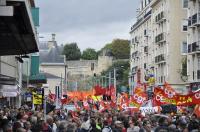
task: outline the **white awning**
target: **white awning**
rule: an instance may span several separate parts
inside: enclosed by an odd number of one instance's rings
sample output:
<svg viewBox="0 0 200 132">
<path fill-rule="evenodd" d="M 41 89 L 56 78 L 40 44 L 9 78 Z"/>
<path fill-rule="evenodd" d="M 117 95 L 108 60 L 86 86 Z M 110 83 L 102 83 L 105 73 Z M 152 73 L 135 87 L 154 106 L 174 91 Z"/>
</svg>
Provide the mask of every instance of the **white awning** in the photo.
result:
<svg viewBox="0 0 200 132">
<path fill-rule="evenodd" d="M 4 97 L 16 97 L 19 93 L 18 86 L 16 85 L 1 85 L 2 88 L 0 90 L 1 95 Z"/>
<path fill-rule="evenodd" d="M 1 92 L 3 93 L 3 97 L 15 97 L 19 94 L 16 92 Z"/>
<path fill-rule="evenodd" d="M 18 92 L 18 86 L 16 85 L 2 85 L 2 90 L 0 91 L 5 92 Z"/>
</svg>

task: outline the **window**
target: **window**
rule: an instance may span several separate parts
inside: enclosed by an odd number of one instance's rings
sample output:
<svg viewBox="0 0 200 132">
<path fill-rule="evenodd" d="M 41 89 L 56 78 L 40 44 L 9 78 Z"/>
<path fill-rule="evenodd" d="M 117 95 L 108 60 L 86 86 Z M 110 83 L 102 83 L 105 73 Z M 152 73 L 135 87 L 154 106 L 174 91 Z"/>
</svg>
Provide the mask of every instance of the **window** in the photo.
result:
<svg viewBox="0 0 200 132">
<path fill-rule="evenodd" d="M 94 71 L 94 63 L 91 63 L 91 71 Z"/>
<path fill-rule="evenodd" d="M 182 31 L 186 32 L 188 29 L 188 21 L 187 20 L 183 20 L 182 23 Z"/>
<path fill-rule="evenodd" d="M 185 25 L 183 25 L 183 31 L 187 31 L 187 26 Z"/>
<path fill-rule="evenodd" d="M 183 54 L 187 53 L 187 42 L 182 42 L 181 48 L 182 54 Z"/>
<path fill-rule="evenodd" d="M 183 0 L 183 8 L 188 8 L 188 0 Z"/>
<path fill-rule="evenodd" d="M 197 63 L 198 68 L 196 69 L 200 70 L 200 57 L 197 58 L 197 62 L 198 64 Z"/>
</svg>

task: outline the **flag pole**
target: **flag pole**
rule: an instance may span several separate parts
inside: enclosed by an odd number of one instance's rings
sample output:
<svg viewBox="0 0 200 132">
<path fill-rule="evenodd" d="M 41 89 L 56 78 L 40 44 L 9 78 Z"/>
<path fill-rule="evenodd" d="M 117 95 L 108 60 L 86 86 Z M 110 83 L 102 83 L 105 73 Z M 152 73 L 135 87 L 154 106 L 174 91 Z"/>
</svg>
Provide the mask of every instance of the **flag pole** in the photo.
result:
<svg viewBox="0 0 200 132">
<path fill-rule="evenodd" d="M 44 102 L 44 120 L 46 123 L 46 107 L 47 97 L 45 95 Z"/>
</svg>

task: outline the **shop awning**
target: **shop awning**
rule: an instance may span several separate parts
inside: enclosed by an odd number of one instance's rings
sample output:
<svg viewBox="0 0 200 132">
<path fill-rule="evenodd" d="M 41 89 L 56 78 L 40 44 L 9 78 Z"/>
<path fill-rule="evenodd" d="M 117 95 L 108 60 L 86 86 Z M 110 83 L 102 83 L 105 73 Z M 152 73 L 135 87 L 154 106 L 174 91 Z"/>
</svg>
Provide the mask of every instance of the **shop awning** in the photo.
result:
<svg viewBox="0 0 200 132">
<path fill-rule="evenodd" d="M 41 83 L 42 83 L 46 84 L 47 82 L 47 80 L 45 74 L 40 73 L 35 75 L 30 76 L 29 81 L 30 84 Z"/>
<path fill-rule="evenodd" d="M 0 41 L 1 45 L 0 52 L 0 56 L 5 55 L 19 55 L 32 53 L 40 51 L 38 49 L 37 43 L 38 45 L 38 39 L 33 21 L 30 6 L 27 0 L 7 0 L 6 5 L 2 6 L 0 6 L 0 11 L 4 9 L 3 8 L 8 7 L 12 7 L 13 11 L 13 16 L 12 13 L 7 15 L 0 14 Z M 4 11 L 5 13 L 8 11 Z"/>
</svg>

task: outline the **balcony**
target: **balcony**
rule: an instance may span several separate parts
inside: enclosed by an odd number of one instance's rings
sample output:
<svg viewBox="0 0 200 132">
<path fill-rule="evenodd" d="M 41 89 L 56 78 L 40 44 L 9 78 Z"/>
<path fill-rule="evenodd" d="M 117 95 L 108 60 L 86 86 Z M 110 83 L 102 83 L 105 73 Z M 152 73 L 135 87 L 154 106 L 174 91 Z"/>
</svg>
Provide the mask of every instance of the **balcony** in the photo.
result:
<svg viewBox="0 0 200 132">
<path fill-rule="evenodd" d="M 165 37 L 166 39 L 165 33 L 161 33 L 155 37 L 155 43 L 161 43 L 166 41 Z"/>
<path fill-rule="evenodd" d="M 200 41 L 196 41 L 198 42 L 193 42 L 193 43 L 188 45 L 188 52 L 189 54 L 200 53 Z"/>
<path fill-rule="evenodd" d="M 156 64 L 160 63 L 164 63 L 166 60 L 164 54 L 161 54 L 155 57 L 155 63 L 158 63 Z"/>
<path fill-rule="evenodd" d="M 155 18 L 155 22 L 158 24 L 166 20 L 163 10 L 162 12 L 158 14 Z"/>
<path fill-rule="evenodd" d="M 199 26 L 200 24 L 200 12 L 197 13 L 189 17 L 188 22 L 188 26 L 191 27 Z"/>
<path fill-rule="evenodd" d="M 132 55 L 132 59 L 139 58 L 139 52 L 137 51 L 135 52 L 133 52 Z"/>
</svg>

